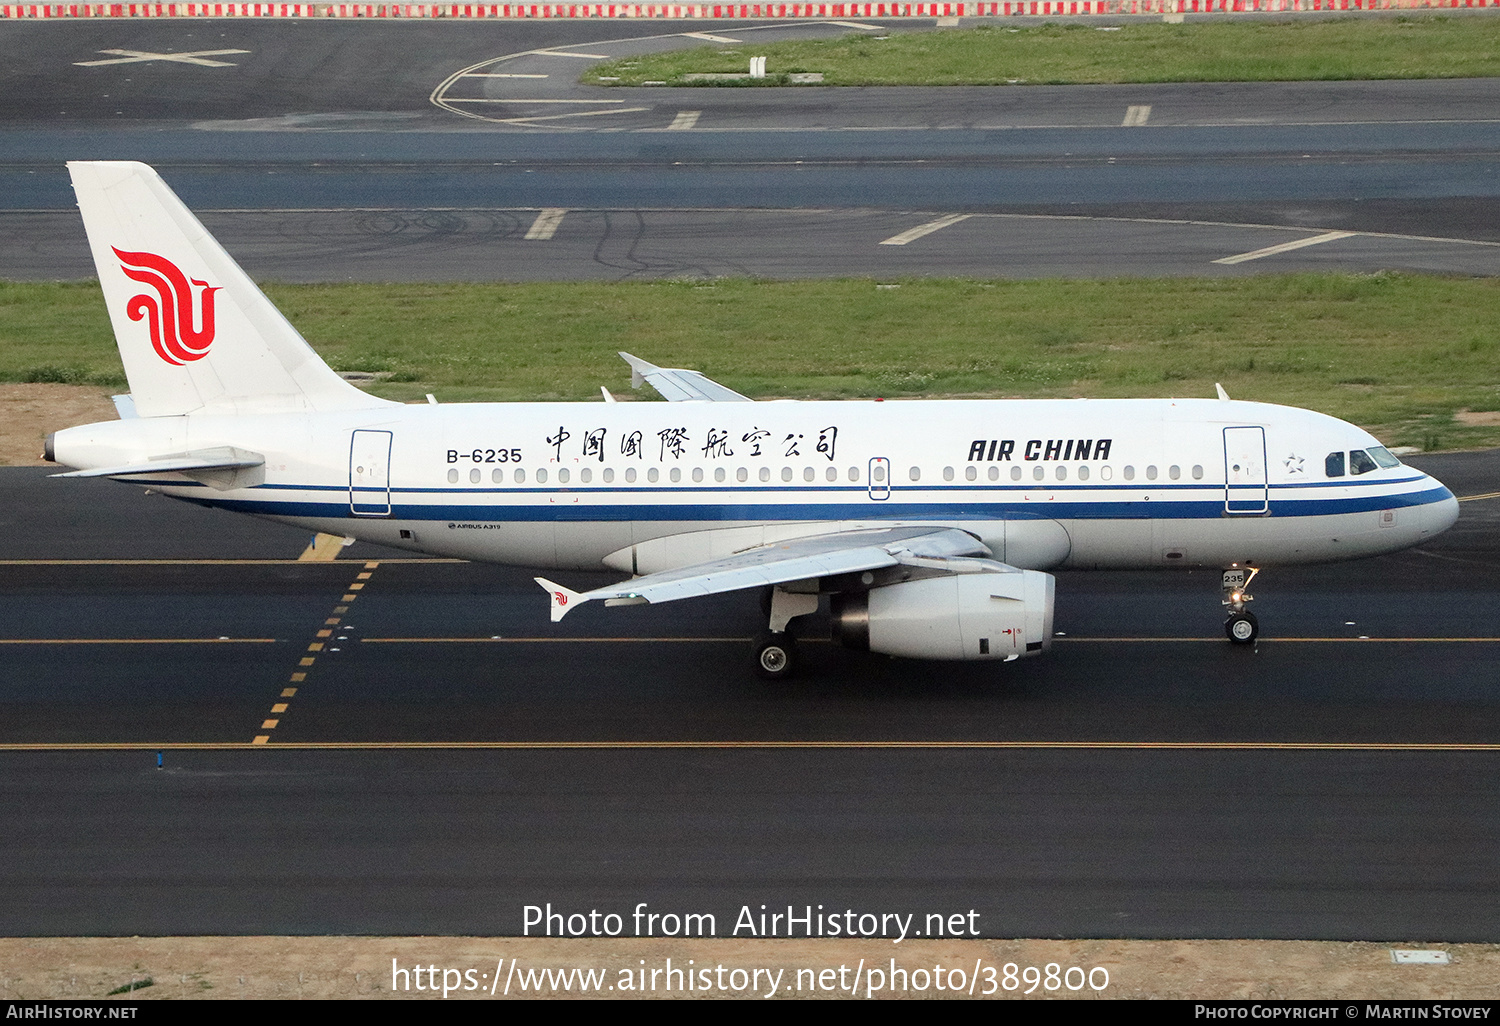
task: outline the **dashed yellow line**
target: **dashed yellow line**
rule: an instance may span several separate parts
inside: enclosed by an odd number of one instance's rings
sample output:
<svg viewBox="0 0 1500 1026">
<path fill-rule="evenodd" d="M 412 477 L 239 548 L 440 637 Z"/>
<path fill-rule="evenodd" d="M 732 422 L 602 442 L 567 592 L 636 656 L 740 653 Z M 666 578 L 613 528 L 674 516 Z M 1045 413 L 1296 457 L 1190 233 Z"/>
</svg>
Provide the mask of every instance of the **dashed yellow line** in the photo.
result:
<svg viewBox="0 0 1500 1026">
<path fill-rule="evenodd" d="M 373 571 L 379 567 L 380 561 L 364 562 L 362 570 L 356 575 L 356 582 L 348 585 L 349 591 L 342 596 L 340 605 L 334 607 L 332 615 L 324 619 L 324 627 L 315 632 L 315 638 L 326 639 L 333 637 L 333 627 L 341 623 L 342 615 L 348 612 L 348 604 L 356 600 L 358 592 L 372 576 Z M 286 701 L 272 703 L 270 711 L 273 716 L 265 719 L 261 725 L 261 730 L 274 730 L 279 726 L 280 718 L 288 712 L 290 703 Z M 307 655 L 300 658 L 298 665 L 304 669 L 291 673 L 290 682 L 294 684 L 305 682 L 308 672 L 305 668 L 314 666 L 317 655 Z M 254 736 L 249 746 L 269 746 L 273 735 L 261 734 Z M 325 649 L 326 641 L 316 640 L 308 644 L 306 651 L 310 653 L 320 653 Z M 297 694 L 298 688 L 289 686 L 282 689 L 278 697 L 282 699 L 290 699 Z M 286 746 L 279 743 L 277 748 Z"/>
</svg>

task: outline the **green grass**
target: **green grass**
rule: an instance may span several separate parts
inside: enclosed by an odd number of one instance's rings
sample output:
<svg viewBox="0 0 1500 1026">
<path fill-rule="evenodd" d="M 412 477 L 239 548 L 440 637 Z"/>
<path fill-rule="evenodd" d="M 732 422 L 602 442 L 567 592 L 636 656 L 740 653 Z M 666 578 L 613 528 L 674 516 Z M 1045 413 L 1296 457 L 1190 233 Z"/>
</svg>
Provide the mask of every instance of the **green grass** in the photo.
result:
<svg viewBox="0 0 1500 1026">
<path fill-rule="evenodd" d="M 415 401 L 430 390 L 444 400 L 597 399 L 600 384 L 629 395 L 627 369 L 614 353 L 621 348 L 663 365 L 696 368 L 751 396 L 823 398 L 942 395 L 1046 397 L 1212 396 L 1216 380 L 1235 397 L 1313 408 L 1371 428 L 1386 443 L 1436 449 L 1500 444 L 1500 427 L 1464 425 L 1453 418 L 1457 410 L 1500 410 L 1500 280 L 1381 273 L 1262 276 L 1240 278 L 996 281 L 914 279 L 886 289 L 869 280 L 777 282 L 731 279 L 702 283 L 267 286 L 268 293 L 336 369 L 386 372 L 369 390 L 391 398 Z M 34 380 L 40 367 L 86 382 L 115 383 L 122 375 L 98 289 L 88 284 L 0 284 L 0 381 Z"/>
<path fill-rule="evenodd" d="M 1274 22 L 1129 23 L 1112 32 L 1080 24 L 1014 28 L 987 26 L 966 30 L 896 33 L 880 40 L 865 32 L 829 41 L 798 41 L 764 45 L 710 46 L 614 61 L 590 67 L 581 80 L 585 83 L 635 85 L 651 80 L 686 86 L 682 74 L 746 72 L 750 56 L 767 56 L 767 85 L 779 84 L 792 72 L 823 72 L 826 85 L 962 85 L 1329 80 L 1500 76 L 1500 18 L 1427 16 Z M 599 83 L 601 77 L 619 77 L 619 83 Z"/>
</svg>

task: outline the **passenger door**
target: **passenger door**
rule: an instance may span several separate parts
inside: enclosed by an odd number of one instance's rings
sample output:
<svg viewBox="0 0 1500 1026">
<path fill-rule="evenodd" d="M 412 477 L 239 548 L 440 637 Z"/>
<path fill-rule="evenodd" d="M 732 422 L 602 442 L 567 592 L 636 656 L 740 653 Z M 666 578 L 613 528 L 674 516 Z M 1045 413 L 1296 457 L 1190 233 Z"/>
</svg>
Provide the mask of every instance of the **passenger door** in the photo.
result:
<svg viewBox="0 0 1500 1026">
<path fill-rule="evenodd" d="M 393 435 L 391 431 L 375 430 L 356 430 L 352 434 L 349 469 L 349 497 L 351 513 L 360 516 L 388 516 L 392 512 L 389 476 Z"/>
<path fill-rule="evenodd" d="M 1229 427 L 1223 430 L 1226 478 L 1225 511 L 1231 515 L 1263 514 L 1268 511 L 1268 484 L 1264 430 L 1261 426 Z"/>
</svg>

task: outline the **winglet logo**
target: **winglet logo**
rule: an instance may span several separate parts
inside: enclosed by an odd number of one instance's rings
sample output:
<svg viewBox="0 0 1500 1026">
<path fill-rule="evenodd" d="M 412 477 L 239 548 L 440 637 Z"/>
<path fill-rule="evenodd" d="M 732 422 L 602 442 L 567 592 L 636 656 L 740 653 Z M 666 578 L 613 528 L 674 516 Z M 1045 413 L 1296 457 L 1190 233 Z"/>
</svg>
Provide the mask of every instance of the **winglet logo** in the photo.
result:
<svg viewBox="0 0 1500 1026">
<path fill-rule="evenodd" d="M 568 596 L 564 593 L 560 591 L 556 591 L 554 594 L 556 602 L 558 606 L 566 606 L 568 603 Z"/>
<path fill-rule="evenodd" d="M 194 279 L 190 282 L 176 265 L 159 255 L 141 252 L 128 252 L 112 247 L 114 254 L 122 261 L 121 269 L 131 279 L 152 287 L 157 295 L 141 294 L 131 297 L 126 306 L 127 316 L 134 322 L 148 317 L 150 335 L 155 351 L 165 362 L 180 366 L 206 356 L 215 336 L 214 294 L 221 287 L 212 287 L 203 281 Z M 203 288 L 199 295 L 199 316 L 195 318 L 193 285 Z"/>
</svg>

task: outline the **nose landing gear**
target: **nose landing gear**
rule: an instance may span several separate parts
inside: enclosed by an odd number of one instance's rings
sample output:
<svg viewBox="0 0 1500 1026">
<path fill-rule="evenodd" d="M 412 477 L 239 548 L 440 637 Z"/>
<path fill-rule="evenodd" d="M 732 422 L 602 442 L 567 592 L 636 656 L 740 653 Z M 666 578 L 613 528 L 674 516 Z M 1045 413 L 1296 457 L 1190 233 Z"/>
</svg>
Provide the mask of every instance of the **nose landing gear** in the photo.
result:
<svg viewBox="0 0 1500 1026">
<path fill-rule="evenodd" d="M 1260 571 L 1256 568 L 1232 564 L 1229 568 L 1223 569 L 1222 580 L 1223 597 L 1222 604 L 1229 612 L 1224 625 L 1226 634 L 1231 643 L 1242 645 L 1254 644 L 1259 635 L 1258 619 L 1245 608 L 1253 599 L 1248 590 L 1250 584 Z"/>
</svg>

